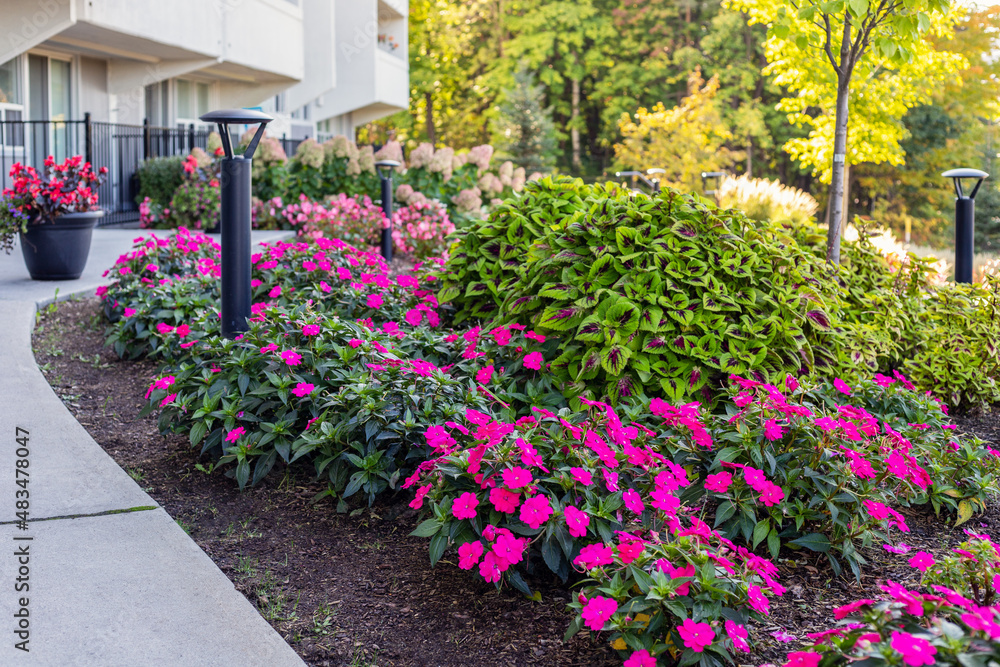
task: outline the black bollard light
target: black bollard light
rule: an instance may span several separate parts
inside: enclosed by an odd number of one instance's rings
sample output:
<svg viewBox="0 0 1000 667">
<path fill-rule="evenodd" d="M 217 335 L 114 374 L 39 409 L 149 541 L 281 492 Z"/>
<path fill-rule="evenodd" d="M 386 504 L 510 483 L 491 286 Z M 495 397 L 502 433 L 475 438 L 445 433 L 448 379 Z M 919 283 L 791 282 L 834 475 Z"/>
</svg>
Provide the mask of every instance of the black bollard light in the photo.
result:
<svg viewBox="0 0 1000 667">
<path fill-rule="evenodd" d="M 955 232 L 956 236 L 955 253 L 955 282 L 960 283 L 972 283 L 974 247 L 974 226 L 975 208 L 974 199 L 984 179 L 989 176 L 988 172 L 970 168 L 959 168 L 944 172 L 941 176 L 953 179 L 956 195 Z M 979 179 L 969 195 L 965 196 L 961 181 L 965 178 Z"/>
<path fill-rule="evenodd" d="M 221 233 L 221 330 L 223 338 L 232 339 L 249 328 L 248 321 L 251 315 L 251 203 L 252 157 L 264 133 L 266 124 L 274 118 L 260 112 L 242 109 L 225 109 L 210 112 L 200 117 L 202 121 L 217 123 L 225 156 L 221 161 L 220 177 Z M 244 155 L 235 155 L 228 124 L 260 124 Z"/>
<path fill-rule="evenodd" d="M 402 165 L 398 161 L 390 160 L 382 160 L 375 163 L 381 180 L 381 195 L 382 207 L 387 220 L 387 226 L 383 228 L 381 239 L 381 253 L 386 262 L 392 262 L 393 252 L 392 229 L 393 203 L 392 170 Z"/>
</svg>

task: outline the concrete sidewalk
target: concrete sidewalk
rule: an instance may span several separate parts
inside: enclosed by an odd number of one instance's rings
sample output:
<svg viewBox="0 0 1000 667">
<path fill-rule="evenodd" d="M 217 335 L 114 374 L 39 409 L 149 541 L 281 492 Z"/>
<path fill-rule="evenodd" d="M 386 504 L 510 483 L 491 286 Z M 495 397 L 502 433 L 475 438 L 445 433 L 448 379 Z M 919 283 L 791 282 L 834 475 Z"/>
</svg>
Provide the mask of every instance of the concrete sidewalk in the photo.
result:
<svg viewBox="0 0 1000 667">
<path fill-rule="evenodd" d="M 53 300 L 57 286 L 59 300 L 77 294 L 90 295 L 104 281 L 99 275 L 130 247 L 139 230 L 96 230 L 88 267 L 81 280 L 46 283 L 29 280 L 18 249 L 10 256 L 0 256 L 0 481 L 0 665 L 78 666 L 200 665 L 280 667 L 305 664 L 180 527 L 97 444 L 77 422 L 49 386 L 35 363 L 30 343 L 36 308 Z M 254 241 L 279 238 L 279 233 L 255 233 Z M 27 507 L 28 523 L 22 525 L 18 513 Z M 16 647 L 27 638 L 26 652 Z"/>
</svg>

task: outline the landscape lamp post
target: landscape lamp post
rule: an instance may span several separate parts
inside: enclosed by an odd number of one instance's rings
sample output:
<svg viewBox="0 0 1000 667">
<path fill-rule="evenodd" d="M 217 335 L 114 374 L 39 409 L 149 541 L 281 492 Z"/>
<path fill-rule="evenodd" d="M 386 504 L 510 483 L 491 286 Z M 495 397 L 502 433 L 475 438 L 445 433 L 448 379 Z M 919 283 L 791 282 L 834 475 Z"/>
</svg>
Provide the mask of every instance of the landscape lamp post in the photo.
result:
<svg viewBox="0 0 1000 667">
<path fill-rule="evenodd" d="M 398 161 L 390 160 L 379 160 L 375 165 L 381 180 L 381 199 L 383 211 L 386 218 L 385 226 L 382 231 L 381 242 L 381 253 L 386 262 L 392 262 L 393 252 L 392 229 L 393 203 L 392 170 L 402 165 Z"/>
<path fill-rule="evenodd" d="M 242 109 L 226 109 L 209 112 L 200 117 L 202 121 L 217 123 L 225 155 L 220 164 L 221 246 L 221 329 L 223 338 L 234 339 L 236 335 L 248 330 L 251 311 L 251 203 L 252 157 L 264 133 L 266 124 L 274 118 L 261 112 Z M 235 155 L 228 124 L 259 124 L 256 133 L 242 155 Z"/>
<path fill-rule="evenodd" d="M 714 172 L 702 172 L 701 176 L 703 183 L 703 191 L 706 196 L 716 196 L 721 183 L 722 178 L 726 175 L 725 172 L 716 171 Z M 712 178 L 716 179 L 715 189 L 711 190 L 707 190 L 707 181 Z"/>
<path fill-rule="evenodd" d="M 661 192 L 661 176 L 666 173 L 666 170 L 661 168 L 647 168 L 647 174 L 650 178 L 649 179 L 652 184 L 652 192 L 654 195 Z"/>
<path fill-rule="evenodd" d="M 974 226 L 975 206 L 974 199 L 984 179 L 988 177 L 988 173 L 980 170 L 968 168 L 958 168 L 944 172 L 941 176 L 953 179 L 956 195 L 955 232 L 956 236 L 955 247 L 955 282 L 960 283 L 972 283 L 974 244 Z M 970 194 L 965 196 L 961 182 L 962 178 L 971 178 L 978 179 Z"/>
</svg>

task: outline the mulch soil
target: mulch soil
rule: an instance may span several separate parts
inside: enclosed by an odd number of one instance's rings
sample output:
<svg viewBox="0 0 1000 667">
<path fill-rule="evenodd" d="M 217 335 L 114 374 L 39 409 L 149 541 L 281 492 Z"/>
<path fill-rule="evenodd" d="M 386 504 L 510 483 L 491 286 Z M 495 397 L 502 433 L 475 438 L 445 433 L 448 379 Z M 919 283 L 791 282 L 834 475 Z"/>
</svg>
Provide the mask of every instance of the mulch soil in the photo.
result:
<svg viewBox="0 0 1000 667">
<path fill-rule="evenodd" d="M 346 665 L 550 665 L 554 666 L 621 665 L 621 660 L 605 641 L 579 634 L 566 644 L 561 639 L 571 618 L 564 607 L 575 591 L 547 580 L 528 581 L 542 596 L 537 603 L 512 590 L 499 591 L 446 558 L 431 569 L 426 539 L 407 536 L 419 522 L 405 492 L 347 514 L 338 514 L 329 499 L 313 500 L 326 487 L 312 480 L 307 471 L 272 474 L 256 487 L 240 492 L 233 480 L 210 468 L 182 436 L 160 436 L 154 416 L 138 418 L 147 388 L 158 369 L 155 363 L 121 361 L 103 343 L 104 326 L 96 298 L 66 302 L 42 314 L 33 339 L 36 360 L 50 384 L 78 420 L 114 460 L 175 519 L 309 665 L 323 667 Z M 832 609 L 859 598 L 879 596 L 879 586 L 889 579 L 917 587 L 920 573 L 907 565 L 908 556 L 893 555 L 877 545 L 864 553 L 869 562 L 860 581 L 835 575 L 821 554 L 783 552 L 778 563 L 786 595 L 772 600 L 769 620 L 752 628 L 753 652 L 740 658 L 741 664 L 783 663 L 786 652 L 809 642 L 806 635 L 832 626 Z M 912 532 L 901 538 L 913 549 L 943 555 L 966 538 L 963 527 L 1000 537 L 1000 505 L 957 528 L 921 509 L 904 512 Z M 1000 439 L 1000 419 L 994 414 L 956 419 L 961 429 L 997 443 Z"/>
</svg>

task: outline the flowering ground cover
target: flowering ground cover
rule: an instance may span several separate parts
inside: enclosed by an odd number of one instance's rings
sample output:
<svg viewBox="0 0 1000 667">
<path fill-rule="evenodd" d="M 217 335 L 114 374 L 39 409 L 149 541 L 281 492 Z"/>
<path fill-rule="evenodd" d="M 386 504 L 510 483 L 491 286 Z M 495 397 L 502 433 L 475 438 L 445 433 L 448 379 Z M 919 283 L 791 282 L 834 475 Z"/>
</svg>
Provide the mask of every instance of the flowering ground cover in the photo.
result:
<svg viewBox="0 0 1000 667">
<path fill-rule="evenodd" d="M 34 339 L 36 358 L 54 388 L 97 441 L 170 512 L 310 665 L 525 664 L 552 665 L 621 665 L 623 661 L 607 648 L 606 635 L 590 642 L 582 632 L 564 645 L 558 640 L 571 620 L 561 609 L 578 591 L 538 578 L 526 577 L 543 602 L 531 602 L 511 587 L 497 593 L 490 584 L 460 568 L 457 555 L 448 554 L 431 570 L 425 538 L 403 536 L 421 523 L 408 505 L 413 495 L 385 499 L 351 517 L 333 512 L 330 504 L 310 502 L 325 486 L 312 480 L 311 471 L 269 477 L 241 494 L 231 480 L 206 472 L 212 465 L 189 451 L 185 437 L 158 435 L 155 417 L 138 418 L 150 377 L 157 374 L 157 364 L 147 361 L 121 361 L 104 343 L 98 301 L 65 304 L 43 317 Z M 936 517 L 929 506 L 900 509 L 911 531 L 889 545 L 908 552 L 894 555 L 879 543 L 864 552 L 868 560 L 860 582 L 851 577 L 835 577 L 821 554 L 807 550 L 785 551 L 775 560 L 786 594 L 770 598 L 768 616 L 748 624 L 751 652 L 738 654 L 738 664 L 785 663 L 787 653 L 806 649 L 813 642 L 806 634 L 823 632 L 836 625 L 835 610 L 860 599 L 881 599 L 888 579 L 916 591 L 924 574 L 908 562 L 924 551 L 941 564 L 969 538 L 963 530 L 1000 536 L 1000 507 L 994 506 L 957 528 Z M 1000 438 L 1000 424 L 995 415 L 957 419 L 960 429 L 996 444 Z M 719 636 L 726 631 L 724 623 L 712 629 Z M 902 664 L 902 654 L 895 654 L 895 664 Z"/>
<path fill-rule="evenodd" d="M 273 245 L 253 257 L 255 300 L 250 331 L 233 341 L 222 341 L 217 334 L 217 247 L 205 237 L 183 232 L 169 239 L 143 239 L 111 269 L 118 277 L 102 294 L 110 344 L 121 357 L 161 359 L 165 364 L 146 388 L 147 410 L 160 412 L 160 430 L 178 432 L 241 488 L 262 484 L 269 475 L 314 474 L 341 512 L 362 510 L 354 499 L 407 496 L 409 506 L 426 514 L 412 536 L 428 538 L 431 566 L 448 556 L 475 579 L 534 597 L 540 584 L 556 579 L 575 586 L 567 637 L 581 630 L 602 634 L 627 664 L 730 664 L 759 639 L 750 628 L 770 613 L 771 600 L 787 590 L 772 559 L 802 551 L 819 554 L 836 577 L 845 565 L 860 583 L 871 549 L 904 550 L 898 534 L 912 531 L 903 513 L 925 505 L 962 524 L 987 507 L 996 492 L 1000 453 L 989 444 L 955 434 L 942 405 L 919 392 L 901 372 L 861 382 L 820 384 L 785 374 L 780 385 L 730 374 L 728 395 L 709 407 L 618 394 L 618 406 L 579 397 L 568 401 L 556 368 L 567 353 L 557 335 L 540 333 L 512 320 L 501 326 L 447 328 L 447 312 L 437 303 L 434 274 L 392 275 L 378 256 L 326 237 Z"/>
</svg>

